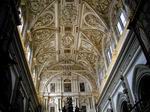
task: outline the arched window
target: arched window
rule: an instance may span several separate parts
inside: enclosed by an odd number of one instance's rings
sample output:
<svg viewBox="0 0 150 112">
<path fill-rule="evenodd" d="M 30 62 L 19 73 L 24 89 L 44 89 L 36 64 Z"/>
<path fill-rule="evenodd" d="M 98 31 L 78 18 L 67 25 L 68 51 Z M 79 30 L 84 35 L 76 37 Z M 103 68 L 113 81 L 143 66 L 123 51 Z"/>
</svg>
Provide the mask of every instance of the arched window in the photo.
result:
<svg viewBox="0 0 150 112">
<path fill-rule="evenodd" d="M 116 31 L 118 39 L 120 36 L 120 34 L 121 36 L 125 28 L 127 22 L 127 18 L 124 10 L 122 9 L 123 10 L 119 10 L 116 18 Z"/>
<path fill-rule="evenodd" d="M 125 15 L 122 11 L 119 15 L 117 24 L 117 28 L 119 32 L 120 36 L 124 30 L 126 24 L 126 20 Z"/>
<path fill-rule="evenodd" d="M 113 42 L 111 42 L 106 46 L 105 53 L 107 61 L 107 65 L 109 65 L 111 63 L 112 59 L 112 55 L 114 47 L 115 47 Z"/>
</svg>

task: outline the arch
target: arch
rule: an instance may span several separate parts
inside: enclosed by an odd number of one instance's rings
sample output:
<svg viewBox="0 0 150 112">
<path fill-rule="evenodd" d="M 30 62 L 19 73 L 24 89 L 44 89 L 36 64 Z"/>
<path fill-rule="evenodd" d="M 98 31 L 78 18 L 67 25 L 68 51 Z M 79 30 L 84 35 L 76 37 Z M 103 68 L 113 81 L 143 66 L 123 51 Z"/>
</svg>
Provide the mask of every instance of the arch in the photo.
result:
<svg viewBox="0 0 150 112">
<path fill-rule="evenodd" d="M 150 105 L 150 94 L 149 96 L 150 92 L 149 86 L 150 84 L 150 68 L 148 66 L 144 65 L 140 64 L 142 65 L 137 65 L 134 70 L 133 75 L 134 75 L 133 78 L 133 88 L 132 86 L 133 92 L 135 99 L 136 102 L 140 102 L 139 108 L 142 109 L 143 109 L 148 106 Z"/>
<path fill-rule="evenodd" d="M 127 96 L 121 92 L 118 94 L 117 101 L 117 112 L 129 112 L 127 102 Z"/>
<path fill-rule="evenodd" d="M 88 83 L 91 91 L 94 90 L 94 84 L 85 77 L 78 73 L 75 73 L 73 72 L 71 73 L 79 76 Z M 42 89 L 42 91 L 44 91 L 48 85 L 53 79 L 54 78 L 64 73 L 62 71 L 61 73 L 57 73 L 54 75 L 53 75 L 50 77 L 49 78 L 46 82 Z M 68 80 L 70 80 L 69 78 Z"/>
<path fill-rule="evenodd" d="M 150 68 L 144 65 L 140 64 L 141 65 L 137 65 L 134 70 L 133 75 L 133 81 L 132 86 L 133 84 L 132 90 L 133 88 L 133 93 L 135 97 L 136 100 L 140 100 L 140 98 L 138 94 L 141 80 L 146 76 L 150 76 Z"/>
</svg>

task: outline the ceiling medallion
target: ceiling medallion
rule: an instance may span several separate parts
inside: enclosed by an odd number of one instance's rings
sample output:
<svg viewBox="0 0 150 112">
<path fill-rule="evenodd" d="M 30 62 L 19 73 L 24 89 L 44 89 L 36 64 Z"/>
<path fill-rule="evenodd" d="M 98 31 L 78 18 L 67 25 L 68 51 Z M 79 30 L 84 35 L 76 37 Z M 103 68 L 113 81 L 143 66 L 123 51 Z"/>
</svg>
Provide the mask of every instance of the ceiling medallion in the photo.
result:
<svg viewBox="0 0 150 112">
<path fill-rule="evenodd" d="M 42 7 L 41 6 L 39 2 L 35 1 L 31 2 L 30 3 L 30 7 L 31 11 L 35 13 L 41 10 Z"/>
<path fill-rule="evenodd" d="M 74 42 L 74 38 L 72 34 L 70 33 L 67 34 L 62 37 L 62 44 L 63 44 L 65 48 L 67 48 L 71 47 L 71 46 Z"/>
</svg>

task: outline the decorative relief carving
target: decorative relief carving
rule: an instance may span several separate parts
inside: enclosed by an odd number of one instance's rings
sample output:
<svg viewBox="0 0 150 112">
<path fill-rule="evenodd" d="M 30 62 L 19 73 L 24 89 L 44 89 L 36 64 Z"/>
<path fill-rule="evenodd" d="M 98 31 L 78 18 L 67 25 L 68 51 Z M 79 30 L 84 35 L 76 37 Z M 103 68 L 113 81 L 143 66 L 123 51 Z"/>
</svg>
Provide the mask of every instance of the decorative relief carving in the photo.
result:
<svg viewBox="0 0 150 112">
<path fill-rule="evenodd" d="M 84 68 L 78 65 L 58 65 L 56 66 L 52 67 L 50 66 L 46 68 L 49 70 L 86 70 Z"/>
<path fill-rule="evenodd" d="M 52 3 L 53 0 L 30 0 L 29 2 L 28 0 L 29 6 L 30 11 L 34 14 L 36 14 L 40 12 L 51 3 Z"/>
<path fill-rule="evenodd" d="M 29 7 L 31 12 L 36 14 L 37 13 L 43 8 L 41 4 L 39 4 L 41 3 L 37 1 L 33 1 L 33 0 L 29 2 Z"/>
<path fill-rule="evenodd" d="M 64 25 L 70 25 L 74 23 L 75 23 L 75 22 L 77 18 L 77 11 L 76 7 L 72 4 L 71 4 L 64 6 L 64 7 L 62 11 L 62 13 L 61 17 L 62 15 L 61 19 L 62 21 L 60 22 Z"/>
<path fill-rule="evenodd" d="M 54 53 L 46 53 L 44 54 L 39 54 L 37 55 L 37 59 L 38 63 L 42 63 L 41 64 L 51 59 L 52 59 L 56 60 L 55 59 L 56 54 Z"/>
<path fill-rule="evenodd" d="M 97 30 L 86 30 L 82 31 L 84 34 L 84 36 L 85 34 L 88 38 L 97 49 L 100 49 L 101 47 L 102 40 L 103 36 L 103 33 Z"/>
<path fill-rule="evenodd" d="M 95 50 L 93 45 L 89 42 L 87 40 L 83 40 L 82 38 L 81 44 L 79 50 L 82 52 L 87 52 L 92 53 L 96 55 L 97 55 L 97 54 L 96 50 Z"/>
<path fill-rule="evenodd" d="M 33 34 L 33 40 L 37 42 L 47 41 L 53 34 L 53 31 L 46 29 L 42 30 L 41 28 L 40 30 L 34 31 Z"/>
<path fill-rule="evenodd" d="M 98 8 L 98 10 L 102 15 L 107 9 L 109 4 L 107 3 L 111 0 L 84 0 L 95 9 L 93 10 L 90 6 L 85 9 L 82 6 L 76 2 L 66 3 L 68 4 L 62 4 L 58 2 L 52 3 L 52 0 L 34 0 L 36 1 L 31 0 L 30 5 L 30 9 L 33 15 L 35 14 L 37 18 L 34 25 L 33 23 L 32 32 L 33 45 L 35 48 L 33 52 L 36 52 L 36 56 L 35 54 L 34 57 L 37 61 L 37 71 L 40 71 L 42 68 L 40 82 L 41 82 L 40 86 L 42 89 L 48 79 L 49 78 L 59 72 L 61 76 L 67 69 L 69 73 L 75 72 L 80 74 L 87 78 L 92 84 L 92 86 L 95 90 L 97 88 L 96 83 L 97 78 L 96 73 L 96 68 L 97 60 L 99 56 L 97 49 L 101 49 L 101 42 L 104 35 L 103 31 L 104 29 L 104 25 L 102 21 L 94 11 Z M 70 60 L 68 59 L 75 60 L 75 63 L 70 62 L 64 63 L 59 63 L 63 60 Z M 82 13 L 83 9 L 85 10 L 84 14 L 79 17 L 79 13 Z M 71 50 L 65 54 L 64 49 Z M 82 24 L 85 24 L 85 30 L 82 26 Z M 57 26 L 56 30 L 49 30 L 56 27 Z M 59 34 L 57 39 L 55 34 Z M 79 61 L 83 61 L 80 64 Z M 56 49 L 59 51 L 61 52 L 57 52 Z M 77 30 L 74 28 L 78 28 Z M 58 59 L 56 58 L 58 55 Z M 82 3 L 85 4 L 85 2 Z"/>
<path fill-rule="evenodd" d="M 91 53 L 85 52 L 81 52 L 80 51 L 79 56 L 83 57 L 81 58 L 84 59 L 88 60 L 91 65 L 94 66 L 95 66 L 96 61 L 97 57 L 97 56 Z"/>
<path fill-rule="evenodd" d="M 74 39 L 73 35 L 69 33 L 69 34 L 64 35 L 62 38 L 62 43 L 65 48 L 69 48 L 74 42 Z"/>
<path fill-rule="evenodd" d="M 96 11 L 98 12 L 96 13 L 102 14 L 100 15 L 105 14 L 107 13 L 109 8 L 108 8 L 110 4 L 111 0 L 83 0 L 86 2 Z"/>
<path fill-rule="evenodd" d="M 101 23 L 101 20 L 99 18 L 92 14 L 89 14 L 85 16 L 85 25 L 86 23 L 89 27 L 90 25 L 93 30 L 93 28 L 96 29 L 100 29 L 102 31 L 106 30 L 105 29 L 103 25 L 103 23 Z"/>
<path fill-rule="evenodd" d="M 48 13 L 43 13 L 45 14 L 41 15 L 41 17 L 39 17 L 37 21 L 33 27 L 35 29 L 42 27 L 44 27 L 51 26 L 49 25 L 53 22 L 54 18 L 52 13 L 46 12 Z"/>
</svg>

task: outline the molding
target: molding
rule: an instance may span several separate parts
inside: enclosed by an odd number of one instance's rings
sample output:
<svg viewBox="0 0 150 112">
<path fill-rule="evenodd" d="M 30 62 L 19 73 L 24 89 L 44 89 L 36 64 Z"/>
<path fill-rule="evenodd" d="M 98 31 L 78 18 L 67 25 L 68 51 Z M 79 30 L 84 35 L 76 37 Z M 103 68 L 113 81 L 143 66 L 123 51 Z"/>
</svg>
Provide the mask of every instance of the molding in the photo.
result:
<svg viewBox="0 0 150 112">
<path fill-rule="evenodd" d="M 112 75 L 109 76 L 104 88 L 106 89 L 101 93 L 101 95 L 99 99 L 99 103 L 97 105 L 98 107 L 101 103 L 102 108 L 104 104 L 102 103 L 106 101 L 109 96 L 108 93 L 111 93 L 112 89 L 116 86 L 118 80 L 120 80 L 120 75 L 122 75 L 122 73 L 126 70 L 128 66 L 126 65 L 130 65 L 128 64 L 132 62 L 131 61 L 135 54 L 138 55 L 134 52 L 138 52 L 136 51 L 140 49 L 137 48 L 139 48 L 139 44 L 134 34 L 132 34 L 134 33 L 130 31 L 127 37 L 126 38 L 125 43 L 124 41 L 123 47 L 120 53 L 119 54 L 119 55 L 115 64 L 113 67 L 113 68 L 110 74 Z"/>
<path fill-rule="evenodd" d="M 12 42 L 12 46 L 11 49 L 15 54 L 17 62 L 17 65 L 14 67 L 17 69 L 19 77 L 21 77 L 22 81 L 22 85 L 23 84 L 25 89 L 29 96 L 33 98 L 33 102 L 36 103 L 37 107 L 39 104 L 37 96 L 33 82 L 31 77 L 31 73 L 27 62 L 23 48 L 20 37 L 18 33 L 17 28 L 15 30 L 15 37 Z"/>
<path fill-rule="evenodd" d="M 119 94 L 118 92 L 117 103 L 117 109 L 116 107 L 117 111 L 117 112 L 121 112 L 123 102 L 127 102 L 127 98 L 126 95 L 121 92 Z"/>
</svg>

